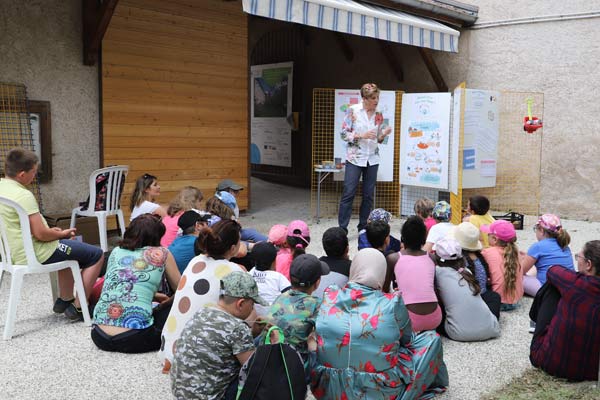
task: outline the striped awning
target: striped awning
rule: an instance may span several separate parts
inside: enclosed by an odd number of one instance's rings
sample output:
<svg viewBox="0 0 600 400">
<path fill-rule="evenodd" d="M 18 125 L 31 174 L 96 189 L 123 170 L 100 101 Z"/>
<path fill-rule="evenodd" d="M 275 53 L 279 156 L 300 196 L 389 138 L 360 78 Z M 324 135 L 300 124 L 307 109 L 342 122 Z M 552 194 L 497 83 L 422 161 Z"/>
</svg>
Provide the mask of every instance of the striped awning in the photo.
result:
<svg viewBox="0 0 600 400">
<path fill-rule="evenodd" d="M 460 32 L 430 19 L 415 16 L 395 10 L 350 0 L 243 0 L 243 10 L 247 13 L 259 16 L 352 34 L 437 50 L 452 52 L 458 52 L 458 40 Z"/>
</svg>

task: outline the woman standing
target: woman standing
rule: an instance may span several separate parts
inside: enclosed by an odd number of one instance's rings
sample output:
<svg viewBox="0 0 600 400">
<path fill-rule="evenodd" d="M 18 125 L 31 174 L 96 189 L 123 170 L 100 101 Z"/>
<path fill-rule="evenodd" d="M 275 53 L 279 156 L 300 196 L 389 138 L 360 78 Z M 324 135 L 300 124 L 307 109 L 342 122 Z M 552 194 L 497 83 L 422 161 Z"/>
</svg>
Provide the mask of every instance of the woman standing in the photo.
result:
<svg viewBox="0 0 600 400">
<path fill-rule="evenodd" d="M 381 291 L 386 271 L 386 260 L 381 252 L 371 247 L 358 251 L 351 264 L 349 282 L 342 289 L 333 284 L 325 291 L 316 321 L 317 362 L 312 374 L 311 390 L 317 399 L 394 399 L 405 400 L 431 397 L 434 392 L 443 392 L 448 385 L 448 375 L 442 356 L 442 343 L 438 334 L 431 330 L 414 335 L 406 307 L 399 293 L 386 294 Z"/>
<path fill-rule="evenodd" d="M 383 119 L 381 113 L 377 111 L 380 91 L 376 84 L 368 83 L 363 85 L 360 91 L 362 102 L 349 107 L 343 122 L 341 136 L 347 144 L 344 185 L 343 193 L 340 202 L 338 221 L 339 226 L 347 231 L 352 212 L 352 205 L 361 176 L 363 180 L 363 192 L 359 215 L 358 232 L 366 227 L 368 217 L 372 207 L 374 190 L 377 178 L 378 167 L 380 161 L 378 144 L 383 142 L 386 136 L 391 133 L 391 127 L 383 127 Z"/>
</svg>

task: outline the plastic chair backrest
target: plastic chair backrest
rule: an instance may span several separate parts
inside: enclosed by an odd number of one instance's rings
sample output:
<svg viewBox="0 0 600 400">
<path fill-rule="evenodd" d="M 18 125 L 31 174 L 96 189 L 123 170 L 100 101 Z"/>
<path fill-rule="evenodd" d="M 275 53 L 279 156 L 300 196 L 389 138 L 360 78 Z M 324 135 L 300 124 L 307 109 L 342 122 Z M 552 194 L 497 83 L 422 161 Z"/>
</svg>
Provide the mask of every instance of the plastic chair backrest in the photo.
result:
<svg viewBox="0 0 600 400">
<path fill-rule="evenodd" d="M 116 166 L 106 167 L 93 171 L 89 179 L 89 200 L 87 210 L 91 211 L 95 211 L 97 195 L 97 187 L 96 183 L 98 176 L 106 174 L 107 178 L 104 186 L 106 187 L 105 208 L 97 211 L 117 211 L 120 207 L 120 197 L 122 193 L 121 189 L 122 189 L 128 170 L 128 166 L 122 165 L 118 165 Z"/>
<path fill-rule="evenodd" d="M 21 228 L 23 243 L 27 260 L 27 265 L 31 268 L 40 268 L 42 267 L 35 255 L 32 239 L 29 221 L 29 217 L 23 208 L 15 202 L 7 198 L 0 196 L 0 204 L 7 206 L 12 207 L 18 215 Z M 0 235 L 1 237 L 0 252 L 3 262 L 7 263 L 8 266 L 12 265 L 11 251 L 7 239 L 6 225 L 2 218 L 0 218 Z"/>
</svg>

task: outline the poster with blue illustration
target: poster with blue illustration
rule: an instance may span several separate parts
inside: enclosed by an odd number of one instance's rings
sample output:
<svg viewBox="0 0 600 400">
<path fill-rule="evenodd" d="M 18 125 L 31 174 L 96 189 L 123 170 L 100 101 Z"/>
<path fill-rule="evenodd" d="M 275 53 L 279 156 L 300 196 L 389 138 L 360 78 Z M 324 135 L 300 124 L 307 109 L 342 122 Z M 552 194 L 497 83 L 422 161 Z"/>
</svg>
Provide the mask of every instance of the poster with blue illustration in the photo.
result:
<svg viewBox="0 0 600 400">
<path fill-rule="evenodd" d="M 251 132 L 250 163 L 257 164 L 291 167 L 291 129 L 290 122 L 292 111 L 292 92 L 293 62 L 259 65 L 251 66 L 251 79 L 250 83 L 251 95 Z"/>
<path fill-rule="evenodd" d="M 415 94 L 404 94 L 402 98 L 400 162 L 400 182 L 404 185 L 408 185 L 448 190 L 449 162 L 449 123 L 452 98 L 450 93 L 417 93 Z"/>
</svg>

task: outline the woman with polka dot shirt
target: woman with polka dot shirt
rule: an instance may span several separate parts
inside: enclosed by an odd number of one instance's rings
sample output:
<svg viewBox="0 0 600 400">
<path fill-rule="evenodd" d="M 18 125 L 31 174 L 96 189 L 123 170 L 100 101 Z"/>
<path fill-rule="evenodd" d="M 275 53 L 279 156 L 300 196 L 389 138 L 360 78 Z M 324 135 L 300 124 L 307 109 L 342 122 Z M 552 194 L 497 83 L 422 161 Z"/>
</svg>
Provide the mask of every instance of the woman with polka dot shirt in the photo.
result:
<svg viewBox="0 0 600 400">
<path fill-rule="evenodd" d="M 163 329 L 159 355 L 164 365 L 163 372 L 167 373 L 170 369 L 173 358 L 173 351 L 184 327 L 196 312 L 203 307 L 216 306 L 219 300 L 220 286 L 220 279 L 232 272 L 245 270 L 240 266 L 228 260 L 237 254 L 240 244 L 240 225 L 234 220 L 222 220 L 215 224 L 211 228 L 205 227 L 200 233 L 195 245 L 196 254 L 202 253 L 191 260 L 184 272 L 179 283 L 170 312 Z"/>
</svg>

